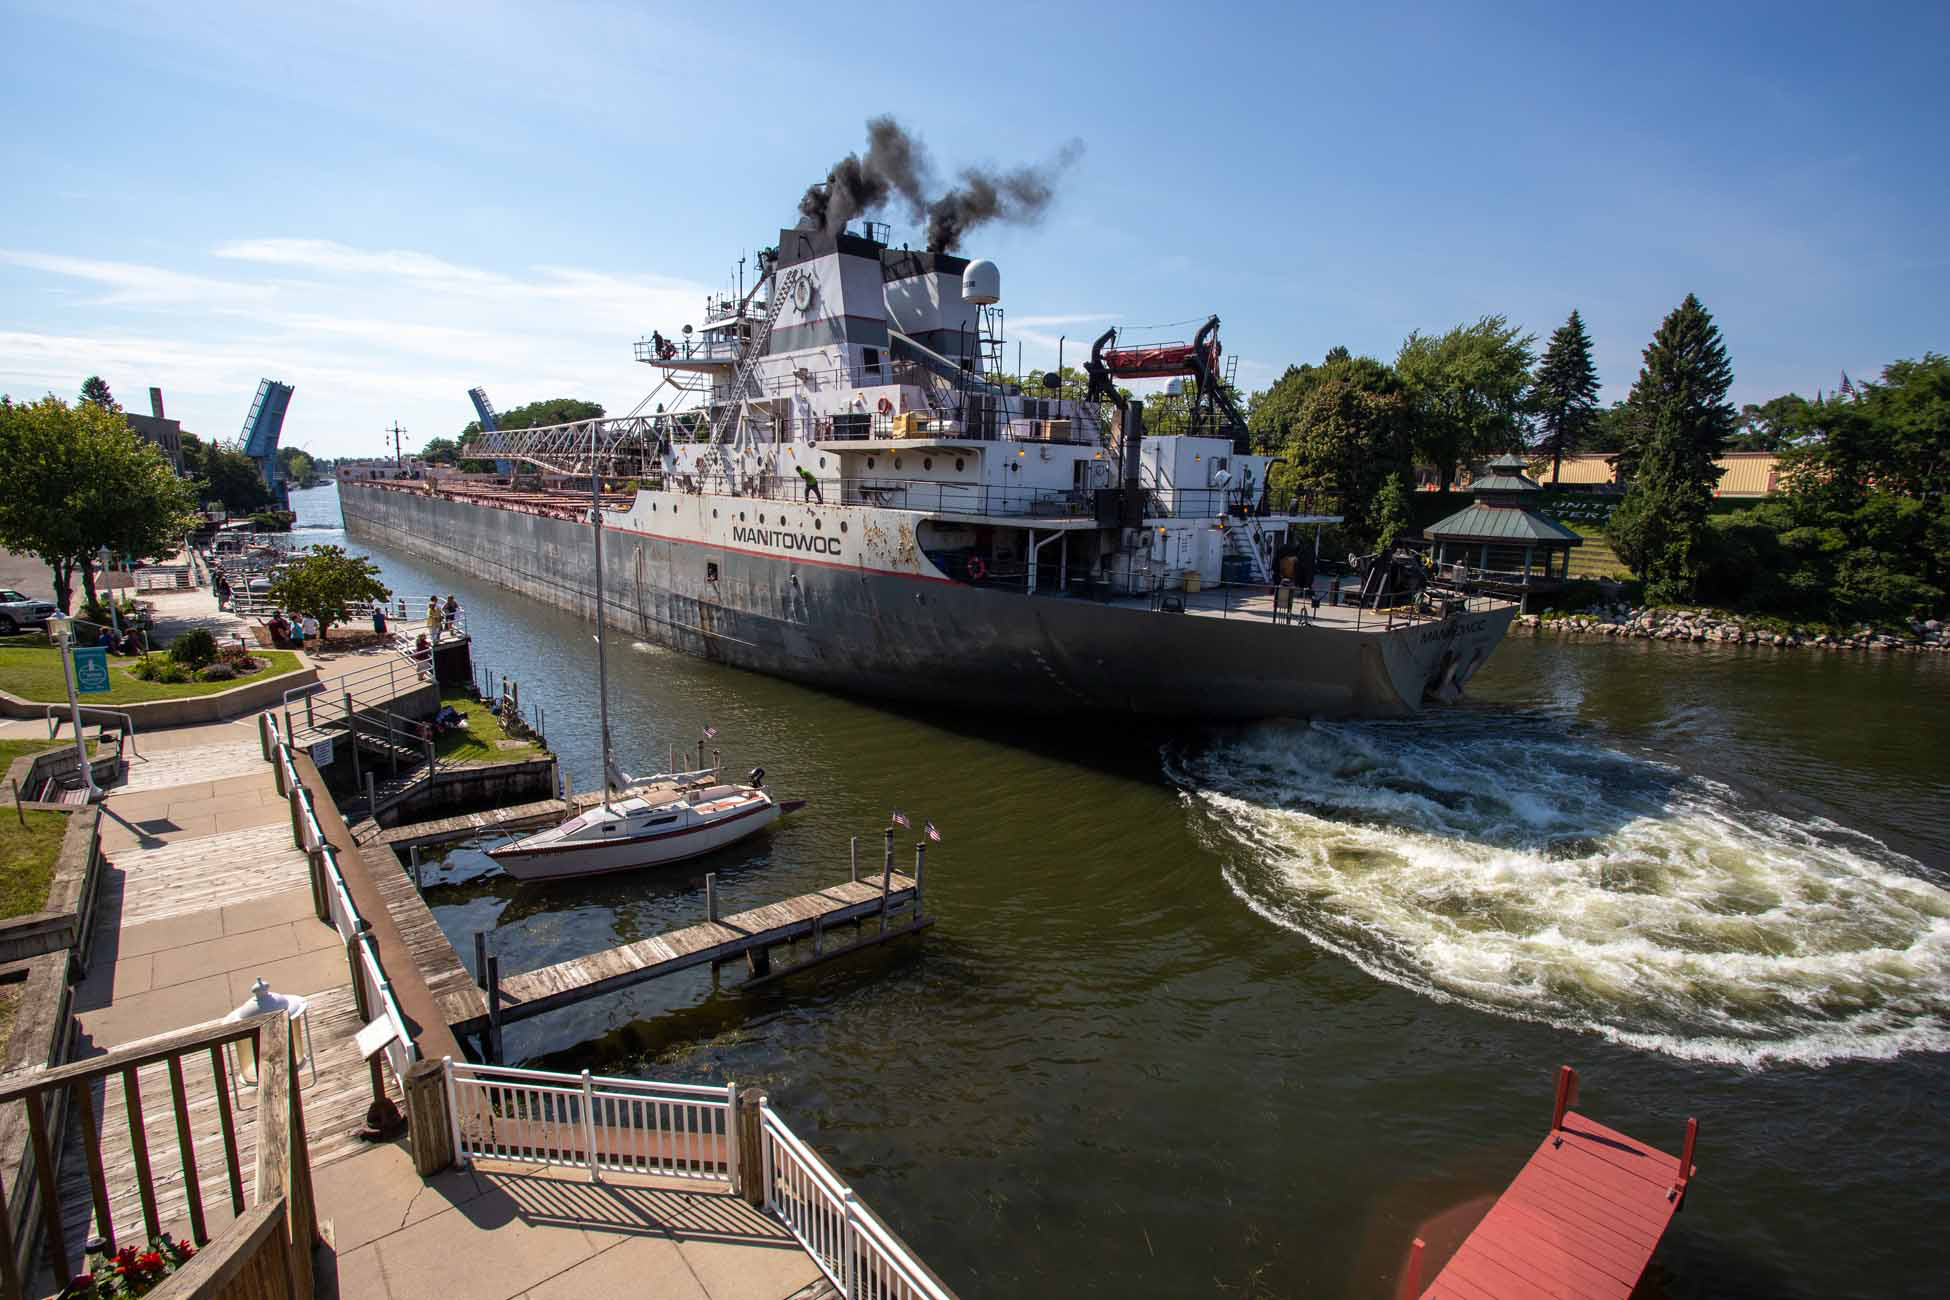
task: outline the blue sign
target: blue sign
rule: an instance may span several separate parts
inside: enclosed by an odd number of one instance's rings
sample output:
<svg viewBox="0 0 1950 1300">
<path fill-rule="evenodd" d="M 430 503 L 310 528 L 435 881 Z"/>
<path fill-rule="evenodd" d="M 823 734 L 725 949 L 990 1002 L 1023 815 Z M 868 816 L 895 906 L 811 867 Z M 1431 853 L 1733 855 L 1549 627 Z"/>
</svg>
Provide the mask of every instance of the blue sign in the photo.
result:
<svg viewBox="0 0 1950 1300">
<path fill-rule="evenodd" d="M 77 693 L 106 693 L 111 691 L 106 647 L 76 647 L 73 654 Z"/>
</svg>

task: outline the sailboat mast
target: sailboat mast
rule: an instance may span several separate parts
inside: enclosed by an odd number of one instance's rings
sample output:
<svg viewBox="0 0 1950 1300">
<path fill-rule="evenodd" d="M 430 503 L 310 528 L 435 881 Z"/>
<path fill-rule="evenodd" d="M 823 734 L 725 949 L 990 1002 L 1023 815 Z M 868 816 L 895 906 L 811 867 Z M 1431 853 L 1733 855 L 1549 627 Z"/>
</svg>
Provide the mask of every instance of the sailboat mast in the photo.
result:
<svg viewBox="0 0 1950 1300">
<path fill-rule="evenodd" d="M 611 739 L 608 719 L 605 627 L 606 621 L 604 596 L 600 486 L 600 477 L 597 459 L 597 422 L 592 421 L 590 470 L 591 480 L 591 505 L 590 518 L 594 546 L 597 632 L 596 636 L 599 680 L 599 707 L 602 759 L 602 776 L 606 799 L 615 793 L 612 781 Z"/>
</svg>

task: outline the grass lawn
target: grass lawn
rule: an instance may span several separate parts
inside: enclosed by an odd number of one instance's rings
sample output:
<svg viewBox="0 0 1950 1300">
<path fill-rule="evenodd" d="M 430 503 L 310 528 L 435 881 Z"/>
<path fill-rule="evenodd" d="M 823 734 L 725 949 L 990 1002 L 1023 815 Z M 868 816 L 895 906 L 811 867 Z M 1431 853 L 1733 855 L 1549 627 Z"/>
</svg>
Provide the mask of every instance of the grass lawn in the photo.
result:
<svg viewBox="0 0 1950 1300">
<path fill-rule="evenodd" d="M 175 684 L 142 681 L 132 676 L 130 669 L 139 659 L 109 656 L 111 692 L 79 696 L 81 704 L 109 706 L 126 703 L 206 695 L 300 669 L 298 657 L 287 651 L 259 650 L 252 652 L 267 664 L 261 671 L 224 682 L 194 682 Z M 37 633 L 0 638 L 0 689 L 29 701 L 65 704 L 67 698 L 59 652 Z"/>
<path fill-rule="evenodd" d="M 73 741 L 70 736 L 55 740 L 37 739 L 10 739 L 0 740 L 0 778 L 4 777 L 5 771 L 15 759 L 34 755 L 50 749 L 73 749 Z M 100 754 L 99 743 L 90 740 L 90 754 Z M 84 729 L 91 724 L 84 722 Z"/>
<path fill-rule="evenodd" d="M 442 691 L 442 704 L 453 707 L 467 719 L 467 728 L 454 730 L 435 738 L 436 755 L 441 759 L 458 762 L 471 761 L 517 761 L 547 757 L 542 747 L 526 742 L 505 745 L 501 742 L 512 740 L 503 729 L 497 716 L 489 711 L 485 704 L 461 691 Z"/>
<path fill-rule="evenodd" d="M 0 920 L 39 911 L 45 907 L 53 872 L 67 825 L 67 814 L 40 810 L 22 810 L 0 807 Z M 21 826 L 20 816 L 25 815 L 26 827 Z"/>
</svg>

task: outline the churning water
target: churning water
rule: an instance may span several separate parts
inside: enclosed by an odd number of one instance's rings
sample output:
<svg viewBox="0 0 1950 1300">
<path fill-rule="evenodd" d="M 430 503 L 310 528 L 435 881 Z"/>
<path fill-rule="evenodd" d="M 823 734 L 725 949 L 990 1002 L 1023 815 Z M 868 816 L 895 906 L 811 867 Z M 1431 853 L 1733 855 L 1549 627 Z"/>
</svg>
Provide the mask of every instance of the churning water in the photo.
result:
<svg viewBox="0 0 1950 1300">
<path fill-rule="evenodd" d="M 1473 715 L 1401 723 L 1265 725 L 1192 752 L 1166 754 L 1166 767 L 1225 860 L 1225 882 L 1256 913 L 1400 986 L 1481 1009 L 1589 1031 L 1684 1058 L 1744 1064 L 1813 1063 L 1950 1047 L 1950 895 L 1918 862 L 1824 818 L 1800 818 L 1757 806 L 1723 783 L 1575 735 L 1556 718 Z"/>
</svg>

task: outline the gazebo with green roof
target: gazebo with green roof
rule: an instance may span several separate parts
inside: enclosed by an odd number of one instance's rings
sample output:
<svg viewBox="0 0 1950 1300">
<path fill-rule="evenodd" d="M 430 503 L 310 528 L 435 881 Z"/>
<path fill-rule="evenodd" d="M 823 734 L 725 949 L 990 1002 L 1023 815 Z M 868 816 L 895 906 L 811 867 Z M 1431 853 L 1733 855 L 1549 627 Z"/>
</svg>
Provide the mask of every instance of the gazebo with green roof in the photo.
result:
<svg viewBox="0 0 1950 1300">
<path fill-rule="evenodd" d="M 1462 566 L 1476 580 L 1499 586 L 1519 586 L 1534 590 L 1556 587 L 1567 579 L 1570 549 L 1581 544 L 1582 537 L 1533 507 L 1542 488 L 1526 475 L 1527 463 L 1516 455 L 1505 455 L 1485 465 L 1483 474 L 1471 481 L 1475 499 L 1470 505 L 1423 530 L 1432 562 L 1438 566 Z"/>
</svg>

